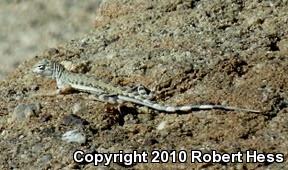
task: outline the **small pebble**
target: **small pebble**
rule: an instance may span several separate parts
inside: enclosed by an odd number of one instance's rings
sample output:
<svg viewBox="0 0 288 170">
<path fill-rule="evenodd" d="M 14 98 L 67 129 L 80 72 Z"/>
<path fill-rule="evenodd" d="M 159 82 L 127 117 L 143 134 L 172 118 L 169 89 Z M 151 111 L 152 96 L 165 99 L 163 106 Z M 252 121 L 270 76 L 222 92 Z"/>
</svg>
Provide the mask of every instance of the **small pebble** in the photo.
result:
<svg viewBox="0 0 288 170">
<path fill-rule="evenodd" d="M 51 159 L 52 161 L 52 157 L 53 158 L 51 154 L 48 154 L 44 155 L 36 161 L 43 165 L 45 165 L 49 163 L 50 161 Z"/>
<path fill-rule="evenodd" d="M 160 122 L 160 123 L 157 127 L 156 129 L 158 130 L 162 130 L 166 127 L 167 121 L 164 121 Z"/>
<path fill-rule="evenodd" d="M 6 140 L 8 138 L 9 134 L 8 130 L 4 130 L 0 133 L 0 137 L 2 140 Z"/>
<path fill-rule="evenodd" d="M 73 66 L 73 63 L 70 61 L 62 61 L 61 63 L 67 70 L 71 71 Z"/>
<path fill-rule="evenodd" d="M 82 133 L 77 129 L 69 131 L 68 131 L 62 135 L 62 140 L 67 142 L 70 143 L 78 143 L 82 144 L 86 142 L 86 138 L 84 134 Z"/>
<path fill-rule="evenodd" d="M 44 147 L 45 147 L 43 143 L 38 143 L 36 144 L 31 147 L 31 151 L 34 153 L 41 153 L 42 150 L 43 152 Z"/>
<path fill-rule="evenodd" d="M 40 110 L 40 105 L 39 103 L 36 103 L 32 104 L 19 104 L 10 115 L 11 116 L 9 120 L 10 120 L 10 122 L 18 121 L 22 121 L 27 120 L 32 116 L 34 116 L 38 114 Z"/>
<path fill-rule="evenodd" d="M 88 44 L 89 38 L 83 38 L 80 42 L 80 46 L 83 47 L 84 47 Z"/>
<path fill-rule="evenodd" d="M 24 138 L 26 136 L 22 135 L 21 135 L 17 138 L 20 140 Z"/>
<path fill-rule="evenodd" d="M 147 123 L 149 121 L 153 120 L 153 115 L 151 114 L 140 114 L 139 113 L 138 118 L 141 123 Z"/>
<path fill-rule="evenodd" d="M 31 85 L 30 89 L 33 91 L 35 91 L 39 90 L 39 85 L 34 84 L 32 85 Z"/>
<path fill-rule="evenodd" d="M 52 115 L 50 114 L 43 114 L 40 118 L 41 123 L 42 122 L 45 122 L 49 121 L 52 117 Z"/>
<path fill-rule="evenodd" d="M 83 104 L 81 103 L 75 103 L 72 109 L 73 114 L 78 114 L 84 111 L 84 107 L 85 108 Z"/>
<path fill-rule="evenodd" d="M 82 119 L 82 118 L 78 116 L 73 114 L 68 114 L 70 115 L 65 115 L 63 118 L 63 124 L 66 125 L 86 125 L 90 123 L 84 119 Z"/>
<path fill-rule="evenodd" d="M 125 115 L 124 120 L 125 124 L 137 124 L 139 120 L 134 116 L 131 114 L 127 114 L 129 115 Z"/>
</svg>

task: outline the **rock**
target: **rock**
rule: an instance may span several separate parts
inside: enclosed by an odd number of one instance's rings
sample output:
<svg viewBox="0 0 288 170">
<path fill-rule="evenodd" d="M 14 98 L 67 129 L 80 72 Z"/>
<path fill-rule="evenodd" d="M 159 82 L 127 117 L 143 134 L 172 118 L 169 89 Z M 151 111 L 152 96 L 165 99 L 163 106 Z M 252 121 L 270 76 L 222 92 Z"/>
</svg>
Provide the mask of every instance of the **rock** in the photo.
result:
<svg viewBox="0 0 288 170">
<path fill-rule="evenodd" d="M 34 103 L 32 104 L 19 104 L 10 115 L 11 116 L 9 120 L 11 122 L 17 121 L 21 121 L 28 120 L 31 116 L 35 116 L 39 113 L 40 109 L 40 104 L 38 103 Z"/>
<path fill-rule="evenodd" d="M 36 144 L 31 147 L 31 151 L 35 154 L 37 153 L 37 154 L 41 153 L 41 152 L 45 147 L 46 146 L 42 143 L 38 143 Z"/>
<path fill-rule="evenodd" d="M 287 48 L 288 44 L 287 46 L 288 42 L 288 38 L 284 38 L 280 40 L 277 44 L 277 46 L 278 46 L 281 53 L 283 54 L 287 54 L 288 52 L 288 46 Z"/>
<path fill-rule="evenodd" d="M 49 163 L 50 161 L 51 159 L 52 161 L 52 157 L 53 158 L 51 154 L 46 154 L 44 155 L 37 160 L 38 163 L 42 165 L 45 165 Z"/>
<path fill-rule="evenodd" d="M 0 138 L 3 140 L 8 139 L 6 138 L 10 135 L 9 134 L 8 130 L 3 130 L 0 134 Z"/>
<path fill-rule="evenodd" d="M 156 129 L 158 130 L 162 130 L 166 127 L 167 121 L 163 121 L 161 122 L 160 122 Z"/>
<path fill-rule="evenodd" d="M 82 118 L 78 116 L 73 114 L 68 114 L 70 115 L 65 115 L 63 119 L 63 124 L 66 125 L 81 125 L 79 126 L 87 125 L 90 123 L 84 119 L 82 119 Z"/>
<path fill-rule="evenodd" d="M 125 124 L 136 124 L 140 121 L 133 115 L 129 114 L 127 115 L 125 115 L 124 120 Z"/>
<path fill-rule="evenodd" d="M 89 61 L 80 61 L 76 63 L 70 62 L 72 61 L 62 61 L 61 64 L 68 70 L 72 72 L 79 73 L 85 73 L 89 71 L 91 69 L 89 65 L 90 65 Z"/>
<path fill-rule="evenodd" d="M 72 109 L 73 114 L 77 114 L 83 112 L 85 110 L 85 106 L 81 103 L 75 103 Z"/>
<path fill-rule="evenodd" d="M 41 122 L 45 122 L 49 121 L 52 117 L 52 115 L 50 114 L 43 114 L 45 115 L 41 115 L 40 120 Z"/>
<path fill-rule="evenodd" d="M 67 142 L 69 143 L 73 143 L 73 142 L 82 144 L 86 142 L 86 138 L 84 134 L 77 129 L 69 131 L 68 131 L 62 135 L 62 140 Z"/>
<path fill-rule="evenodd" d="M 146 122 L 150 121 L 154 119 L 152 114 L 140 114 L 139 113 L 138 118 L 141 123 L 148 123 Z"/>
</svg>

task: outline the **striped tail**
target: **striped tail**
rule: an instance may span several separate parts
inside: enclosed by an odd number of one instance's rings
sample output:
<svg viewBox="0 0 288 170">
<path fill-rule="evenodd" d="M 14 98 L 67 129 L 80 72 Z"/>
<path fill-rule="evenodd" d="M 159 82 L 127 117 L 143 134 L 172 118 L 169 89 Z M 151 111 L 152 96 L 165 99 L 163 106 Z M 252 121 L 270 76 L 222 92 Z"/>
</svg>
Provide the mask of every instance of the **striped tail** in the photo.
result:
<svg viewBox="0 0 288 170">
<path fill-rule="evenodd" d="M 126 96 L 118 95 L 120 96 L 117 96 L 119 99 L 125 101 L 130 102 L 141 105 L 146 106 L 153 109 L 160 111 L 169 112 L 185 112 L 195 110 L 207 110 L 218 109 L 223 110 L 238 111 L 251 112 L 255 113 L 259 113 L 262 111 L 256 110 L 248 109 L 233 107 L 229 106 L 217 105 L 208 105 L 210 104 L 204 105 L 192 105 L 176 106 L 172 106 L 162 105 L 158 103 L 154 102 L 150 100 L 141 100 L 133 98 Z"/>
</svg>

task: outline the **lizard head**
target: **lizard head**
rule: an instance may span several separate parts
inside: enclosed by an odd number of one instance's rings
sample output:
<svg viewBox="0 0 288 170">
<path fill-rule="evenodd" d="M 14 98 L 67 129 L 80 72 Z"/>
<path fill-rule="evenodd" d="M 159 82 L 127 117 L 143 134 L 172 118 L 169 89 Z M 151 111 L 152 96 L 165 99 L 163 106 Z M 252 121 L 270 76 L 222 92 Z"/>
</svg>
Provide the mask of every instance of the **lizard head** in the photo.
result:
<svg viewBox="0 0 288 170">
<path fill-rule="evenodd" d="M 33 66 L 32 71 L 34 73 L 38 74 L 42 76 L 51 77 L 53 76 L 53 62 L 49 60 L 45 59 L 43 59 Z"/>
</svg>

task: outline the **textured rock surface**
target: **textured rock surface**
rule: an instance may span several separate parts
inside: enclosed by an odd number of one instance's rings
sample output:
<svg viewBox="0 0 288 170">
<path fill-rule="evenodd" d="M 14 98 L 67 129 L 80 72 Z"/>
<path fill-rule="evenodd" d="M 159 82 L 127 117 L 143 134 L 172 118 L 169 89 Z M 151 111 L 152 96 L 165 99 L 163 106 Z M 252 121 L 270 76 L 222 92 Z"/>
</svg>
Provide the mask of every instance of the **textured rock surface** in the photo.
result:
<svg viewBox="0 0 288 170">
<path fill-rule="evenodd" d="M 287 158 L 288 150 L 288 107 L 288 93 L 287 21 L 288 1 L 243 1 L 217 0 L 213 1 L 171 0 L 145 1 L 107 0 L 101 6 L 96 18 L 94 31 L 82 38 L 51 49 L 38 57 L 24 63 L 4 81 L 0 82 L 0 149 L 2 153 L 0 159 L 0 169 L 19 168 L 76 168 L 91 169 L 91 165 L 76 165 L 71 158 L 73 153 L 77 148 L 88 152 L 110 152 L 140 150 L 167 149 L 202 150 L 208 152 L 215 150 L 224 153 L 228 153 L 252 149 L 261 152 L 282 152 Z M 96 76 L 115 84 L 132 86 L 142 84 L 149 88 L 157 87 L 157 101 L 173 104 L 198 103 L 217 103 L 263 110 L 262 114 L 218 111 L 198 111 L 180 115 L 159 113 L 153 111 L 136 113 L 130 109 L 125 109 L 125 118 L 121 117 L 113 107 L 96 101 L 86 100 L 87 94 L 77 93 L 52 97 L 32 97 L 32 95 L 56 89 L 54 81 L 34 76 L 28 69 L 41 58 L 47 58 L 59 61 L 70 61 L 74 71 Z M 240 169 L 268 168 L 275 169 L 288 168 L 286 158 L 284 163 L 226 164 L 137 164 L 132 166 L 137 169 L 160 168 L 206 168 L 213 169 L 228 166 Z M 63 123 L 63 119 L 73 111 L 73 107 L 78 102 L 83 103 L 83 111 L 75 112 L 79 118 L 89 122 L 80 126 L 87 139 L 84 145 L 61 141 L 61 134 L 74 129 L 73 125 Z M 40 103 L 41 107 L 38 117 L 32 117 L 22 124 L 7 121 L 11 112 L 21 103 L 36 103 Z M 121 165 L 112 163 L 112 167 L 119 169 Z"/>
</svg>

